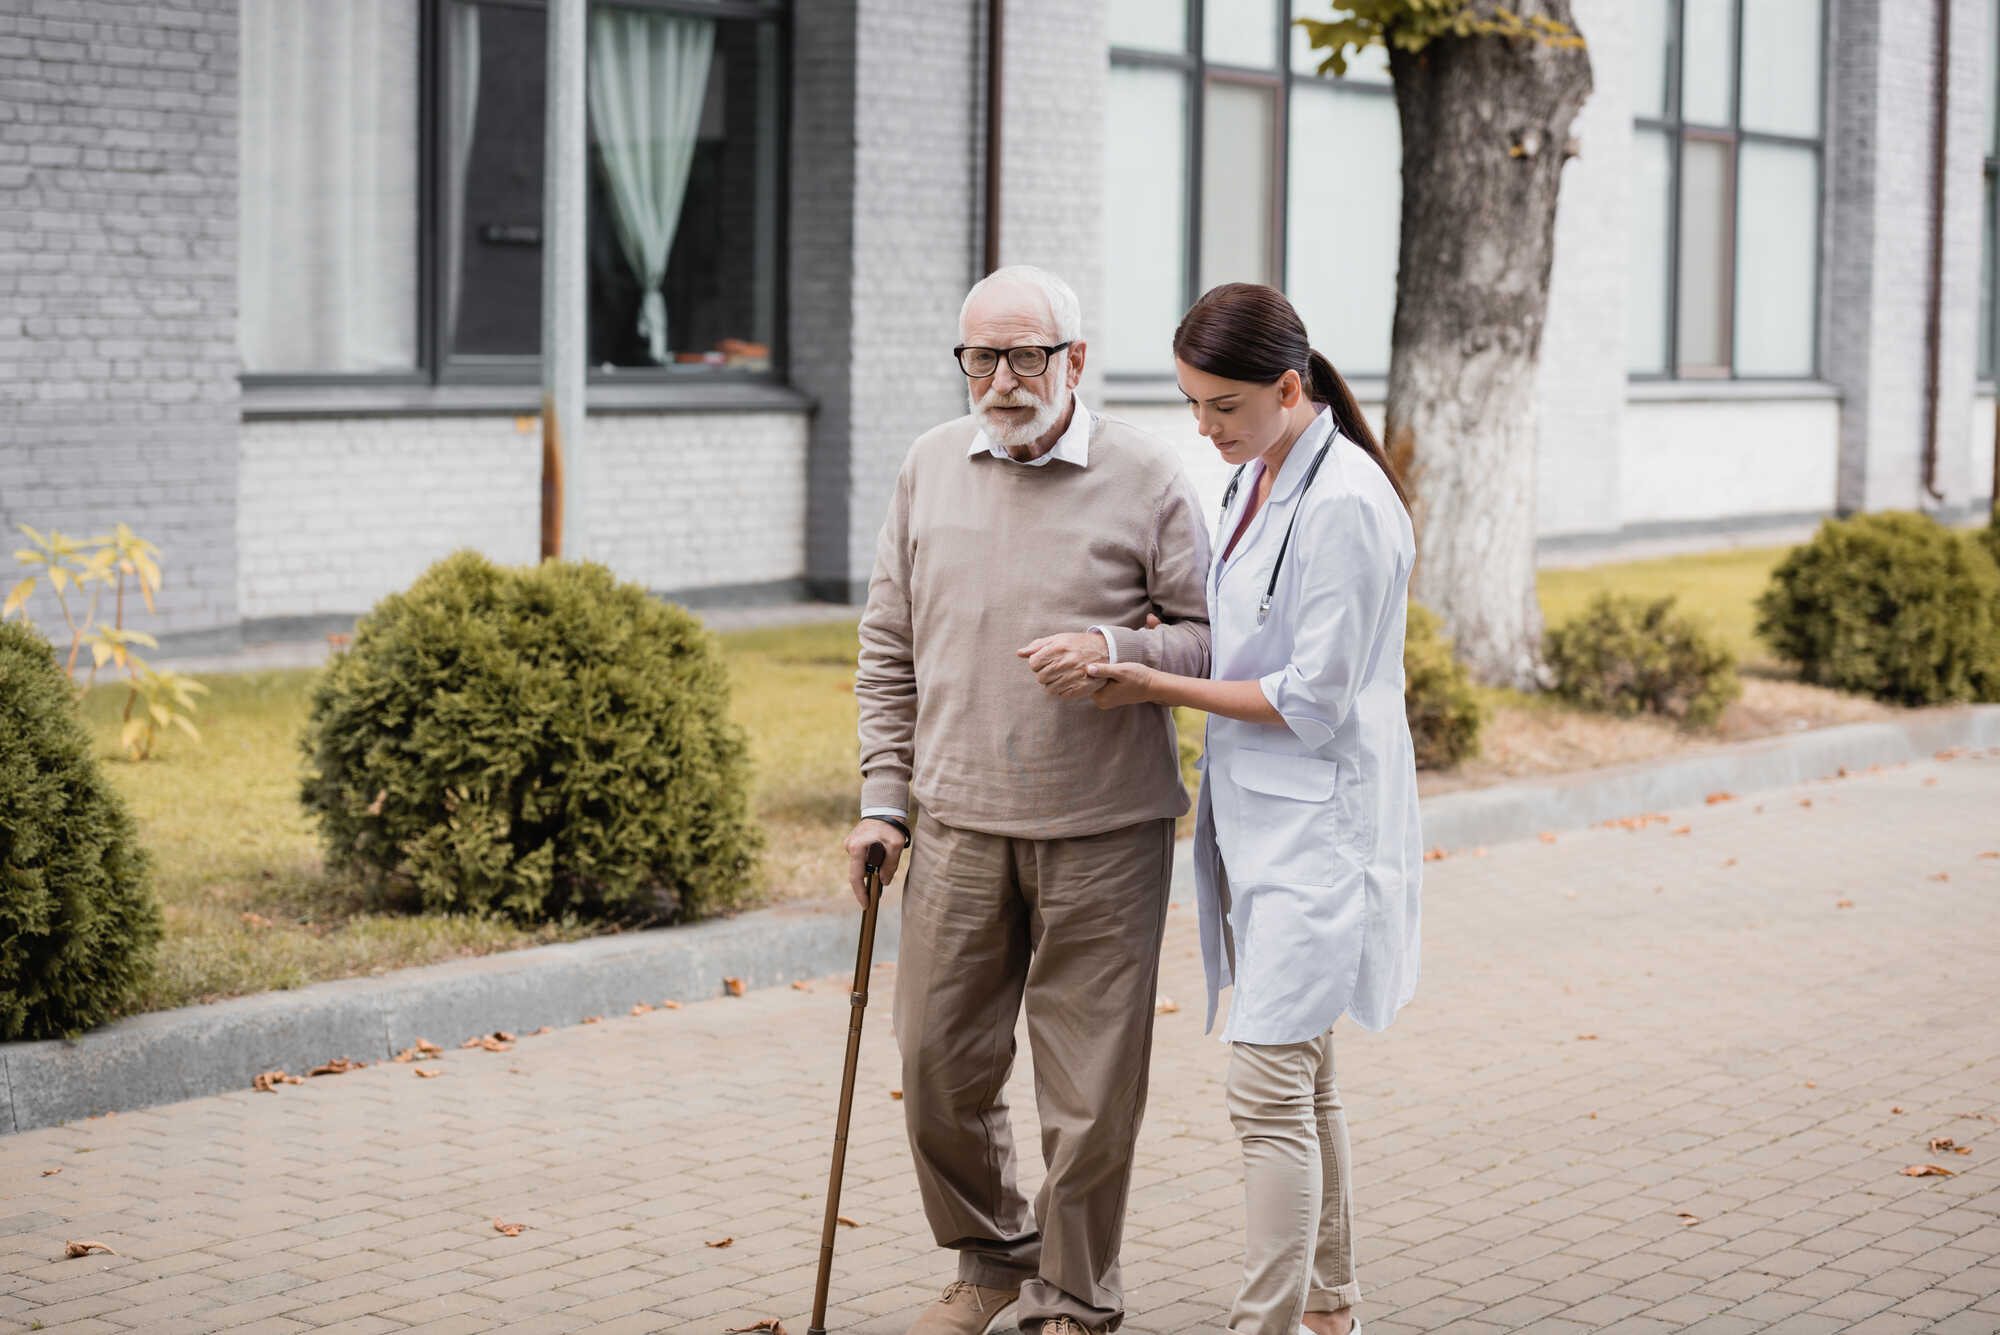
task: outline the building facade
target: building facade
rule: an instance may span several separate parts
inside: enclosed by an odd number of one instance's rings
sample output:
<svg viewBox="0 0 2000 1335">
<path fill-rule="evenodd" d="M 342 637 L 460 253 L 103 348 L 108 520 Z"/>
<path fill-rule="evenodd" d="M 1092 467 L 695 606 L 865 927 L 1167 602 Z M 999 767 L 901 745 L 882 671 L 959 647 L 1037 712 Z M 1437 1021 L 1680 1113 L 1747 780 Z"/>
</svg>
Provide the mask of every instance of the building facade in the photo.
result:
<svg viewBox="0 0 2000 1335">
<path fill-rule="evenodd" d="M 881 512 L 909 441 L 965 404 L 950 352 L 961 295 L 991 260 L 1042 263 L 1067 275 L 1085 302 L 1088 399 L 1175 442 L 1203 488 L 1219 494 L 1223 469 L 1190 428 L 1167 347 L 1181 309 L 1212 282 L 1268 280 L 1291 292 L 1315 339 L 1378 412 L 1394 298 L 1399 152 L 1393 94 L 1379 58 L 1326 77 L 1288 19 L 1326 14 L 1325 0 L 998 0 L 814 0 L 621 0 L 589 16 L 589 382 L 582 554 L 693 606 L 859 593 Z M 156 626 L 190 649 L 340 625 L 459 546 L 513 562 L 537 556 L 543 13 L 539 0 L 10 0 L 0 7 L 0 523 L 86 533 L 123 520 L 161 546 L 169 579 Z M 1984 512 L 1994 491 L 1997 0 L 1575 0 L 1595 80 L 1565 175 L 1539 396 L 1540 529 L 1546 549 L 1617 552 L 1649 540 L 1785 531 L 1849 509 L 1924 508 L 1956 521 Z"/>
</svg>

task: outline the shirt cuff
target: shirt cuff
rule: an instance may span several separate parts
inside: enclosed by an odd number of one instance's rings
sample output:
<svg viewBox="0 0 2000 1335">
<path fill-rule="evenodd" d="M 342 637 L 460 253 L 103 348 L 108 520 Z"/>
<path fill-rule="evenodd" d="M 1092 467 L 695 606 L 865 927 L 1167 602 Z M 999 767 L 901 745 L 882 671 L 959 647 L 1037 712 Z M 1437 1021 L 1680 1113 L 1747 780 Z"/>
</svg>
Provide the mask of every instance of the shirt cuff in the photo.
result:
<svg viewBox="0 0 2000 1335">
<path fill-rule="evenodd" d="M 1115 664 L 1119 661 L 1116 640 L 1109 628 L 1099 625 L 1093 625 L 1088 630 L 1101 636 L 1107 645 L 1108 662 Z"/>
<path fill-rule="evenodd" d="M 908 813 L 905 809 L 888 806 L 863 807 L 860 813 L 860 818 L 864 819 L 887 816 L 908 824 Z"/>
</svg>

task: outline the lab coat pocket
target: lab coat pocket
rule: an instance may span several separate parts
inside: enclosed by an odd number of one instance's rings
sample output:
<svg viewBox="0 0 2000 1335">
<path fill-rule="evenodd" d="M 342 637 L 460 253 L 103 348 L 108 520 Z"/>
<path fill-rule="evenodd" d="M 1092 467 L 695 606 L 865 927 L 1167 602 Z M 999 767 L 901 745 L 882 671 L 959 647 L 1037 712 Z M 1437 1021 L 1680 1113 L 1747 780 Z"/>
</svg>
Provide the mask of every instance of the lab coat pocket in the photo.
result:
<svg viewBox="0 0 2000 1335">
<path fill-rule="evenodd" d="M 1305 885 L 1330 885 L 1335 879 L 1334 833 L 1334 798 L 1339 770 L 1337 762 L 1313 756 L 1242 749 L 1230 757 L 1230 774 L 1238 788 L 1239 820 L 1229 861 L 1231 878 L 1239 881 Z"/>
</svg>

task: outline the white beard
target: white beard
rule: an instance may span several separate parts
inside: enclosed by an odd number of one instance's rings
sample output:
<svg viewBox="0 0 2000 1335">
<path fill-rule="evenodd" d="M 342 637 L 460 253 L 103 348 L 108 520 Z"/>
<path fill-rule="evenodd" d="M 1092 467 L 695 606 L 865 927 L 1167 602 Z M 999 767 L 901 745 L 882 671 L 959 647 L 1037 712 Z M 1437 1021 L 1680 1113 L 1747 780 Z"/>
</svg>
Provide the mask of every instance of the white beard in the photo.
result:
<svg viewBox="0 0 2000 1335">
<path fill-rule="evenodd" d="M 1017 388 L 1004 394 L 990 391 L 982 398 L 975 398 L 968 388 L 968 403 L 987 436 L 1004 449 L 1012 450 L 1031 445 L 1052 429 L 1061 418 L 1069 397 L 1066 391 L 1053 403 L 1038 398 L 1024 388 Z M 999 418 L 989 410 L 1003 407 L 1034 407 L 1035 413 L 1025 421 L 1011 421 Z M 1059 369 L 1052 361 L 1050 374 Z"/>
</svg>

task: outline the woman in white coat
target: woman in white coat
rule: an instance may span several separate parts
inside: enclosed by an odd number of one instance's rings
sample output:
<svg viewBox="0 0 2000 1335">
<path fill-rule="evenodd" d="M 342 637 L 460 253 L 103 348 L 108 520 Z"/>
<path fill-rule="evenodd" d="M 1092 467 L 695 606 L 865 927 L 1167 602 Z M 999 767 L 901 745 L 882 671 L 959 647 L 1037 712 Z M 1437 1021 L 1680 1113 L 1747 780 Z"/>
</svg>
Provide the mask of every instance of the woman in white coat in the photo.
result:
<svg viewBox="0 0 2000 1335">
<path fill-rule="evenodd" d="M 1145 701 L 1194 707 L 1209 713 L 1195 840 L 1199 917 L 1212 1029 L 1220 988 L 1234 985 L 1224 1039 L 1231 1050 L 1226 1099 L 1244 1149 L 1247 1218 L 1245 1278 L 1228 1327 L 1238 1335 L 1347 1335 L 1358 1328 L 1347 1129 L 1334 1078 L 1331 1027 L 1342 1014 L 1379 1031 L 1412 996 L 1418 972 L 1421 848 L 1413 750 L 1404 710 L 1403 659 L 1406 599 L 1416 544 L 1401 484 L 1337 371 L 1309 346 L 1303 324 L 1283 294 L 1262 285 L 1231 284 L 1210 290 L 1185 316 L 1173 339 L 1178 379 L 1201 432 L 1236 470 L 1224 500 L 1207 592 L 1213 640 L 1210 679 L 1183 678 L 1131 663 L 1095 665 L 1101 708 Z"/>
</svg>

